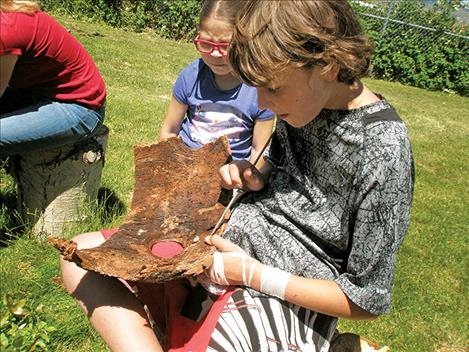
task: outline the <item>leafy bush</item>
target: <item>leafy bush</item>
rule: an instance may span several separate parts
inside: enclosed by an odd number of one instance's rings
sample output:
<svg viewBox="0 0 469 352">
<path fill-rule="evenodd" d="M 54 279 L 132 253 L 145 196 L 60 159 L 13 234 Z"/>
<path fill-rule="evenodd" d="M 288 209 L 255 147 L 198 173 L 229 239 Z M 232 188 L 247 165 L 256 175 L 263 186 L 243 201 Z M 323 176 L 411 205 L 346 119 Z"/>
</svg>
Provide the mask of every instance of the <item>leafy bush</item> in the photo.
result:
<svg viewBox="0 0 469 352">
<path fill-rule="evenodd" d="M 102 21 L 113 26 L 121 26 L 120 14 L 121 10 L 122 2 L 121 0 L 41 0 L 42 7 L 45 11 L 63 15 L 68 15 L 75 18 L 86 19 L 93 21 Z"/>
<path fill-rule="evenodd" d="M 1 351 L 9 352 L 10 351 L 26 351 L 47 350 L 47 345 L 49 342 L 49 334 L 57 330 L 55 327 L 47 323 L 41 316 L 44 308 L 42 303 L 33 309 L 28 303 L 26 299 L 15 300 L 7 294 L 3 294 L 0 304 L 0 312 L 1 316 L 0 327 L 0 345 Z"/>
<path fill-rule="evenodd" d="M 152 0 L 135 2 L 130 0 L 128 2 L 130 11 L 125 11 L 129 16 L 126 25 L 131 26 L 135 29 L 140 30 L 144 28 L 152 28 L 159 34 L 165 37 L 178 40 L 181 39 L 193 39 L 197 30 L 198 20 L 201 4 L 201 0 L 160 0 L 156 1 Z"/>
<path fill-rule="evenodd" d="M 372 77 L 399 82 L 427 89 L 455 91 L 464 96 L 469 96 L 469 63 L 467 59 L 469 52 L 469 29 L 457 23 L 451 12 L 454 8 L 455 0 L 441 0 L 430 8 L 424 6 L 422 1 L 397 0 L 393 1 L 350 0 L 357 12 L 362 14 L 363 23 L 365 31 L 376 44 L 375 53 L 372 63 Z M 189 40 L 195 37 L 202 0 L 42 0 L 43 8 L 48 11 L 94 21 L 100 21 L 114 26 L 128 28 L 137 31 L 151 29 L 163 37 L 179 40 Z M 386 17 L 391 8 L 390 18 L 407 23 L 417 25 L 416 27 L 390 21 L 383 32 L 383 19 L 363 16 L 363 13 Z M 444 32 L 451 32 L 467 38 L 448 35 Z M 435 32 L 418 27 L 418 26 L 434 28 Z"/>
<path fill-rule="evenodd" d="M 55 13 L 93 21 L 100 21 L 118 27 L 129 28 L 136 31 L 141 31 L 144 29 L 152 29 L 160 35 L 164 37 L 177 40 L 182 39 L 188 40 L 193 38 L 195 35 L 202 0 L 141 0 L 137 1 L 131 0 L 42 0 L 43 10 Z"/>
<path fill-rule="evenodd" d="M 388 7 L 376 3 L 373 8 L 363 6 L 363 2 L 353 3 L 358 13 L 362 15 L 364 30 L 376 44 L 372 65 L 372 73 L 373 77 L 402 83 L 432 90 L 448 90 L 455 91 L 464 96 L 469 96 L 469 63 L 467 59 L 469 52 L 469 30 L 461 23 L 457 23 L 455 18 L 450 14 L 453 9 L 450 2 L 441 1 L 429 8 L 419 1 L 397 0 L 393 3 L 384 3 L 393 7 L 390 18 L 417 26 L 411 26 L 390 21 L 383 31 L 384 20 L 366 16 L 362 14 L 371 14 L 383 17 L 387 16 Z M 428 27 L 436 30 L 432 31 L 421 27 Z M 457 35 L 449 35 L 444 32 L 450 32 Z"/>
</svg>

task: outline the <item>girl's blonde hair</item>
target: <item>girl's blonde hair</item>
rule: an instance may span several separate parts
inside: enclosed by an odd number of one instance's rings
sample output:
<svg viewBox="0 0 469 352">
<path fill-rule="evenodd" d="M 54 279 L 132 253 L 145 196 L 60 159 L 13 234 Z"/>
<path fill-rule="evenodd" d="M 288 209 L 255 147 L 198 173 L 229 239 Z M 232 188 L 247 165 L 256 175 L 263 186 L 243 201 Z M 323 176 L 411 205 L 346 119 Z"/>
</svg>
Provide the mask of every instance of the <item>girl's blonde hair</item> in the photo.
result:
<svg viewBox="0 0 469 352">
<path fill-rule="evenodd" d="M 205 20 L 212 17 L 214 18 L 221 19 L 234 26 L 236 19 L 237 14 L 238 14 L 245 4 L 245 0 L 205 0 L 202 5 L 199 20 L 199 30 L 203 25 Z"/>
<path fill-rule="evenodd" d="M 246 0 L 244 10 L 239 13 L 233 35 L 228 55 L 229 60 L 233 68 L 243 81 L 254 86 L 265 86 L 280 72 L 288 67 L 309 68 L 322 65 L 324 73 L 332 70 L 335 64 L 339 65 L 338 81 L 350 84 L 367 73 L 372 53 L 372 45 L 362 33 L 361 27 L 347 0 L 312 0 L 308 1 L 288 0 L 266 1 Z"/>
<path fill-rule="evenodd" d="M 0 0 L 0 12 L 16 12 L 29 13 L 31 14 L 40 11 L 40 6 L 38 1 L 30 0 Z"/>
</svg>

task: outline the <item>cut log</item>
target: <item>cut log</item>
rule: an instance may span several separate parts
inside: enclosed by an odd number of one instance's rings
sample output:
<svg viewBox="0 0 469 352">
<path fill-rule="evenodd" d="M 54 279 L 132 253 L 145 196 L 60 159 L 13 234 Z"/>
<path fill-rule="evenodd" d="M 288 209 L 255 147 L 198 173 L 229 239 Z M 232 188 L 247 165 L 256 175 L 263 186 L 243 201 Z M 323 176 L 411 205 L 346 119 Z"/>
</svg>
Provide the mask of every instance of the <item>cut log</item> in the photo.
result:
<svg viewBox="0 0 469 352">
<path fill-rule="evenodd" d="M 225 136 L 216 141 L 208 144 L 197 150 L 190 149 L 178 138 L 171 138 L 158 144 L 135 147 L 135 184 L 130 211 L 123 224 L 115 234 L 100 246 L 93 248 L 77 250 L 75 242 L 52 238 L 48 240 L 63 254 L 65 259 L 75 262 L 82 268 L 131 281 L 163 282 L 185 277 L 192 277 L 201 273 L 210 263 L 214 247 L 205 244 L 204 239 L 210 232 L 223 212 L 224 206 L 219 202 L 221 191 L 219 169 L 228 159 L 230 155 L 229 145 Z M 169 255 L 158 255 L 159 249 L 155 247 L 170 248 L 173 254 Z M 216 233 L 222 233 L 222 227 Z M 181 248 L 180 254 L 176 248 Z"/>
<path fill-rule="evenodd" d="M 380 345 L 356 334 L 350 333 L 340 333 L 333 339 L 331 343 L 330 352 L 388 352 L 390 351 L 389 347 Z"/>
<path fill-rule="evenodd" d="M 31 224 L 33 234 L 42 239 L 50 235 L 61 235 L 68 225 L 84 220 L 84 207 L 96 199 L 101 177 L 108 134 L 108 128 L 104 126 L 97 134 L 79 143 L 58 148 L 41 150 L 18 155 L 15 159 L 12 172 L 17 188 L 17 199 L 18 209 L 24 221 Z"/>
</svg>

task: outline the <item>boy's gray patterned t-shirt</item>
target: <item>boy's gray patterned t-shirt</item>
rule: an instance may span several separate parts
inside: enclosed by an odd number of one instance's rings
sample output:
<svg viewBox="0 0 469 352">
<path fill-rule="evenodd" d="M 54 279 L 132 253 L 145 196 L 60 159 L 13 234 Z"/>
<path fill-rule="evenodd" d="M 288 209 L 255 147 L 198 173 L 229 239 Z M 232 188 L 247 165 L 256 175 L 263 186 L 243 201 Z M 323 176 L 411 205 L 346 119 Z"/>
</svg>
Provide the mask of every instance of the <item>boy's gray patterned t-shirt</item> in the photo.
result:
<svg viewBox="0 0 469 352">
<path fill-rule="evenodd" d="M 278 121 L 276 134 L 267 157 L 275 167 L 268 185 L 262 190 L 245 199 L 233 212 L 225 236 L 245 249 L 250 255 L 263 263 L 277 267 L 300 276 L 335 280 L 349 298 L 360 307 L 374 314 L 381 314 L 389 311 L 397 251 L 402 241 L 409 224 L 413 185 L 413 165 L 411 148 L 406 128 L 394 110 L 384 99 L 355 110 L 323 110 L 319 116 L 302 128 L 293 128 L 283 121 Z"/>
</svg>

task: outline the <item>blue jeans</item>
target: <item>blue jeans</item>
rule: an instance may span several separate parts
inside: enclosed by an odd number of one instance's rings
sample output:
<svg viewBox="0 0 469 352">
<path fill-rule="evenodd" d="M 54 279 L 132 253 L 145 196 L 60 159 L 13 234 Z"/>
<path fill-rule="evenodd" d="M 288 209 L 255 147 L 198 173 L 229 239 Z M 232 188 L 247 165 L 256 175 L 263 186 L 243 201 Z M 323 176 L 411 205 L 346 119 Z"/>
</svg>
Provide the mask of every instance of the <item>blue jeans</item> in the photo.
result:
<svg viewBox="0 0 469 352">
<path fill-rule="evenodd" d="M 104 106 L 96 111 L 81 104 L 73 103 L 58 102 L 23 91 L 7 88 L 0 100 L 0 155 L 12 155 L 40 149 L 47 149 L 72 144 L 92 135 L 103 123 L 105 110 Z"/>
</svg>

